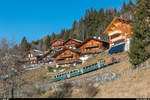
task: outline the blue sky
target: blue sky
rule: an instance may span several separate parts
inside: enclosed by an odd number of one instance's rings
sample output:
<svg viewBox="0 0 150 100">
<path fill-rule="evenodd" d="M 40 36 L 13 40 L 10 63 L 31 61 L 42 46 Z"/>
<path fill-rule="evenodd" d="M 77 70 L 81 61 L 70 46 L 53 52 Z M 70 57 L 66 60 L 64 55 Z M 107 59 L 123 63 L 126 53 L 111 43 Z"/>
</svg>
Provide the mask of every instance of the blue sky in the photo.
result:
<svg viewBox="0 0 150 100">
<path fill-rule="evenodd" d="M 122 4 L 124 0 L 4 0 L 0 0 L 0 39 L 3 38 L 10 40 L 12 39 L 16 41 L 16 43 L 20 43 L 21 40 L 23 36 L 26 36 L 28 41 L 35 40 L 37 40 L 49 34 L 49 36 L 52 32 L 59 33 L 60 33 L 61 29 L 65 28 L 66 29 L 71 28 L 74 20 L 78 20 L 85 14 L 85 10 L 89 8 L 95 8 L 98 10 L 101 8 L 106 8 L 110 7 L 121 8 Z M 125 0 L 127 2 L 130 0 Z"/>
</svg>

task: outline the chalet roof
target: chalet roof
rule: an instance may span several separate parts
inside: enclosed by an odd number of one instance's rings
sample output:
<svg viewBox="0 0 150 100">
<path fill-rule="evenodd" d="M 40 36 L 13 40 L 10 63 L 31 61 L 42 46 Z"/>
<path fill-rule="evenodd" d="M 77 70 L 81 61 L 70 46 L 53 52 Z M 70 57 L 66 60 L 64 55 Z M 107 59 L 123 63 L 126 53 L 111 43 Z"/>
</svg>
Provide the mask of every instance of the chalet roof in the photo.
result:
<svg viewBox="0 0 150 100">
<path fill-rule="evenodd" d="M 75 41 L 79 43 L 82 43 L 82 41 L 80 40 L 69 38 L 68 40 L 63 43 L 66 44 L 67 42 L 71 40 Z"/>
<path fill-rule="evenodd" d="M 54 58 L 66 50 L 71 50 L 72 52 L 81 53 L 80 50 L 79 50 L 75 48 L 74 49 L 72 48 L 65 48 L 61 50 L 62 51 L 56 52 L 53 56 Z"/>
<path fill-rule="evenodd" d="M 83 42 L 76 48 L 78 48 L 85 44 L 86 43 L 91 40 L 94 40 L 106 43 L 109 43 L 107 41 L 100 39 L 93 38 L 89 38 L 87 39 Z"/>
<path fill-rule="evenodd" d="M 129 23 L 133 22 L 133 21 L 125 19 L 119 17 L 115 17 L 105 30 L 104 33 L 107 34 L 107 32 L 111 26 L 112 26 L 114 22 L 118 20 L 119 21 L 125 23 Z"/>
<path fill-rule="evenodd" d="M 57 41 L 61 41 L 64 42 L 64 40 L 60 39 L 56 39 L 54 40 L 49 44 L 55 43 L 53 42 Z"/>
<path fill-rule="evenodd" d="M 47 51 L 43 54 L 42 58 L 44 58 L 48 56 L 49 56 L 52 51 L 52 49 L 51 49 Z"/>
<path fill-rule="evenodd" d="M 36 49 L 32 50 L 29 52 L 36 56 L 43 56 L 43 52 L 39 50 L 34 50 Z"/>
</svg>

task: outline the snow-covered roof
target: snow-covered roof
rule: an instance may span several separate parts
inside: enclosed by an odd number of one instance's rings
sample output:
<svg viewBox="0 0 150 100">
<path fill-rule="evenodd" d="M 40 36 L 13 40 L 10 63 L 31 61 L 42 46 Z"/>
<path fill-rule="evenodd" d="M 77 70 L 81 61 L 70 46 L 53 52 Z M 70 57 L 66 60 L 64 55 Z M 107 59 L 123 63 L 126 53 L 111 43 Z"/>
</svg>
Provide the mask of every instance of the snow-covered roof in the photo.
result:
<svg viewBox="0 0 150 100">
<path fill-rule="evenodd" d="M 35 49 L 30 52 L 36 56 L 42 56 L 43 54 L 43 52 L 39 50 L 35 50 Z"/>
</svg>

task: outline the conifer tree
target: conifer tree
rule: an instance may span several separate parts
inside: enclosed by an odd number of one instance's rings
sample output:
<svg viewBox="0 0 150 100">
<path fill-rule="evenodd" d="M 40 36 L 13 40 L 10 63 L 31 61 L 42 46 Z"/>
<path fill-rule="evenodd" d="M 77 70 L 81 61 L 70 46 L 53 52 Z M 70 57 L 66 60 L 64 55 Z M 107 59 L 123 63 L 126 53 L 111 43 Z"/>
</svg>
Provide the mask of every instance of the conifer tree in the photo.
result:
<svg viewBox="0 0 150 100">
<path fill-rule="evenodd" d="M 134 5 L 132 1 L 133 0 L 130 0 L 128 6 L 130 8 L 132 8 L 133 4 Z"/>
<path fill-rule="evenodd" d="M 45 41 L 46 45 L 46 49 L 47 51 L 50 47 L 51 37 L 48 35 Z"/>
<path fill-rule="evenodd" d="M 55 33 L 53 31 L 52 33 L 51 38 L 52 42 L 56 37 Z"/>
<path fill-rule="evenodd" d="M 42 49 L 43 45 L 44 44 L 42 39 L 40 40 L 39 41 L 39 50 L 41 50 L 42 52 L 43 48 Z"/>
<path fill-rule="evenodd" d="M 26 37 L 24 36 L 21 42 L 21 49 L 23 52 L 27 52 L 30 48 L 30 46 L 26 39 Z"/>
<path fill-rule="evenodd" d="M 123 2 L 123 6 L 122 10 L 125 11 L 126 11 L 127 7 L 126 2 L 125 4 L 125 0 Z"/>
<path fill-rule="evenodd" d="M 150 0 L 136 0 L 136 6 L 134 12 L 135 10 L 134 18 L 134 22 L 132 26 L 133 27 L 132 30 L 133 33 L 131 43 L 129 55 L 130 59 L 130 61 L 133 65 L 137 65 L 143 62 L 148 59 L 149 54 L 148 53 L 145 48 L 148 44 L 147 41 L 144 40 L 149 37 L 150 37 L 150 33 L 149 28 L 150 30 L 149 24 L 147 19 L 150 17 L 150 4 L 149 6 Z"/>
</svg>

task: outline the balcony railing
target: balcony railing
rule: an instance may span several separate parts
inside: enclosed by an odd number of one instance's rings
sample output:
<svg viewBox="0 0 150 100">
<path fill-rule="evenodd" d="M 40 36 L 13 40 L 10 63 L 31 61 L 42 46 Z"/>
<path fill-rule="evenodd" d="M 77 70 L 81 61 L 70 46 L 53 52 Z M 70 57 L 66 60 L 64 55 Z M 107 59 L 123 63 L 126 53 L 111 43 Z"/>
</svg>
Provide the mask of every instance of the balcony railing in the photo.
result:
<svg viewBox="0 0 150 100">
<path fill-rule="evenodd" d="M 65 59 L 63 58 L 60 58 L 56 59 L 56 61 L 61 61 Z"/>
<path fill-rule="evenodd" d="M 110 40 L 113 42 L 115 42 L 119 40 L 125 39 L 125 36 L 119 35 L 121 36 L 119 36 Z"/>
<path fill-rule="evenodd" d="M 90 45 L 85 47 L 86 49 L 93 48 L 97 48 L 99 46 L 97 45 Z"/>
<path fill-rule="evenodd" d="M 63 46 L 63 44 L 53 44 L 55 45 L 51 45 L 54 47 Z"/>
<path fill-rule="evenodd" d="M 94 50 L 90 51 L 83 51 L 80 53 L 85 54 L 95 54 L 97 50 Z"/>
<path fill-rule="evenodd" d="M 119 30 L 116 30 L 112 32 L 107 35 L 111 36 L 117 33 L 123 33 Z"/>
<path fill-rule="evenodd" d="M 72 58 L 73 56 L 73 54 L 66 54 L 68 55 L 63 55 L 62 58 Z"/>
<path fill-rule="evenodd" d="M 116 33 L 118 34 L 115 34 L 111 36 L 110 35 L 110 39 L 113 39 L 120 36 L 122 34 Z"/>
<path fill-rule="evenodd" d="M 60 48 L 64 48 L 64 46 L 54 46 L 56 47 L 51 47 L 55 49 Z"/>
</svg>

